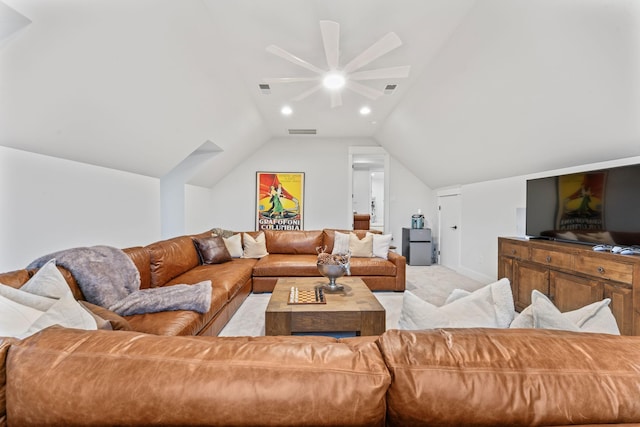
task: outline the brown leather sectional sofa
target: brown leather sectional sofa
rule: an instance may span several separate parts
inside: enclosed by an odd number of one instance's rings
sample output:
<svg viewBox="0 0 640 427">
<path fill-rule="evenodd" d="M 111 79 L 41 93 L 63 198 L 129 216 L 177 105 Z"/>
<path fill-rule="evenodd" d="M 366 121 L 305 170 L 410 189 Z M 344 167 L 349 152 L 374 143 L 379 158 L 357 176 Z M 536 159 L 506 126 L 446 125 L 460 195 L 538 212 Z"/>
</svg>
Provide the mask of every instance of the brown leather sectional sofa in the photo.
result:
<svg viewBox="0 0 640 427">
<path fill-rule="evenodd" d="M 266 248 L 269 255 L 259 259 L 235 258 L 231 261 L 219 264 L 202 265 L 193 239 L 212 236 L 209 231 L 197 235 L 181 236 L 156 242 L 143 247 L 136 247 L 124 249 L 139 270 L 142 289 L 179 284 L 193 284 L 206 280 L 212 280 L 212 300 L 210 309 L 205 315 L 192 311 L 175 311 L 125 316 L 124 319 L 103 309 L 100 314 L 127 329 L 158 335 L 217 335 L 251 292 L 272 292 L 278 277 L 320 276 L 316 265 L 317 257 L 316 247 L 326 247 L 327 252 L 333 249 L 335 230 L 326 229 L 313 231 L 265 231 Z M 389 252 L 387 261 L 381 258 L 351 258 L 351 276 L 361 277 L 372 290 L 404 291 L 405 287 L 406 258 L 396 253 Z M 0 274 L 0 283 L 20 288 L 34 274 L 35 270 L 19 270 Z M 77 299 L 81 301 L 85 298 L 72 275 L 63 268 L 59 267 Z M 356 233 L 361 239 L 367 231 L 357 230 Z M 254 238 L 258 232 L 248 232 Z"/>
<path fill-rule="evenodd" d="M 0 426 L 78 426 L 101 425 L 218 426 L 491 426 L 619 424 L 640 425 L 640 337 L 539 330 L 493 329 L 457 329 L 422 331 L 388 331 L 380 336 L 337 339 L 326 337 L 165 337 L 133 332 L 85 331 L 52 327 L 20 342 L 9 339 L 0 342 Z"/>
</svg>

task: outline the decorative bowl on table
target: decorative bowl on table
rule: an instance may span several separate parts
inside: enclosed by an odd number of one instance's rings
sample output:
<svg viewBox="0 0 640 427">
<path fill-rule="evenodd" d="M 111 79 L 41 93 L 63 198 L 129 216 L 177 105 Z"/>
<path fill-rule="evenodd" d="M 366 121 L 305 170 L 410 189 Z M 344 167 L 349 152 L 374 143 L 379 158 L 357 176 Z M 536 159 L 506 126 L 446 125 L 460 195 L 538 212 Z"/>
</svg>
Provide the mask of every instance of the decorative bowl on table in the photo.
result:
<svg viewBox="0 0 640 427">
<path fill-rule="evenodd" d="M 317 267 L 320 274 L 329 279 L 329 282 L 323 286 L 326 291 L 340 291 L 344 289 L 343 285 L 337 284 L 335 280 L 345 275 L 350 275 L 350 254 L 331 254 L 318 250 L 318 256 Z"/>
</svg>

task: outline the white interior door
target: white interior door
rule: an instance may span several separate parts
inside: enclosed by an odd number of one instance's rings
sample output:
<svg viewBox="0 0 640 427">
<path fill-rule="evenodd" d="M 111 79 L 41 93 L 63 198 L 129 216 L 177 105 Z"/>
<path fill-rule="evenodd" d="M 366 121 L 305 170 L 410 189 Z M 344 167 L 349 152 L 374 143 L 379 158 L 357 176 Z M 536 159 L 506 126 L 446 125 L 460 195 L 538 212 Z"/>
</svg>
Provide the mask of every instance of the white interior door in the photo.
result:
<svg viewBox="0 0 640 427">
<path fill-rule="evenodd" d="M 385 219 L 389 218 L 389 203 L 385 203 L 386 197 L 389 193 L 389 175 L 390 161 L 387 152 L 381 147 L 357 146 L 349 147 L 348 176 L 348 186 L 352 191 L 348 194 L 347 207 L 347 223 L 350 228 L 353 224 L 353 212 L 357 210 L 360 213 L 367 213 L 371 214 L 371 200 L 374 191 L 372 188 L 371 173 L 381 174 L 382 188 L 380 189 L 376 187 L 375 193 L 376 197 L 376 223 L 371 225 L 371 229 L 376 229 L 389 234 L 389 222 Z M 367 189 L 365 196 L 362 200 L 366 200 L 366 204 L 362 204 L 356 193 L 359 179 L 357 175 L 357 171 L 366 171 L 367 183 L 366 187 Z"/>
<path fill-rule="evenodd" d="M 439 264 L 455 270 L 459 269 L 460 260 L 461 206 L 459 193 L 453 195 L 439 196 L 438 200 L 439 206 Z"/>
</svg>

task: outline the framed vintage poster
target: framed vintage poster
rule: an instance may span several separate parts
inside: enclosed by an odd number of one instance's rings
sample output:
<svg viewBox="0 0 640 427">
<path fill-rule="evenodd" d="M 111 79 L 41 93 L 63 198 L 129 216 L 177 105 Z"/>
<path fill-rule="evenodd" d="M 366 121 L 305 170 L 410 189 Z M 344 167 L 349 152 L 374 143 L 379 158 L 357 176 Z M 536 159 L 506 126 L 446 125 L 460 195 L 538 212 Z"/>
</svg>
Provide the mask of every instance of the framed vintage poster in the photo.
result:
<svg viewBox="0 0 640 427">
<path fill-rule="evenodd" d="M 561 230 L 601 230 L 605 228 L 603 209 L 605 194 L 606 171 L 578 173 L 558 177 L 558 209 L 556 223 L 556 229 Z"/>
<path fill-rule="evenodd" d="M 304 172 L 256 172 L 256 230 L 272 229 L 277 230 L 303 230 L 304 203 Z"/>
</svg>

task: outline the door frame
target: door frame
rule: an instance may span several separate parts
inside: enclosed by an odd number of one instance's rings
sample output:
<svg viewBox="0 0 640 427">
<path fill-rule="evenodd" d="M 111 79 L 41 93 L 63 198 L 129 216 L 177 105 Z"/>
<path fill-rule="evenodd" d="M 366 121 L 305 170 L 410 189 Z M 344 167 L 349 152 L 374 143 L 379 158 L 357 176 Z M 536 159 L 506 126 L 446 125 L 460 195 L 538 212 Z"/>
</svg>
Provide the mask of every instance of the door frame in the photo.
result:
<svg viewBox="0 0 640 427">
<path fill-rule="evenodd" d="M 384 160 L 384 225 L 383 229 L 385 234 L 389 233 L 390 226 L 389 221 L 389 208 L 390 204 L 388 199 L 389 195 L 389 177 L 390 161 L 388 152 L 383 147 L 375 146 L 350 146 L 348 149 L 348 183 L 347 218 L 347 224 L 350 224 L 349 228 L 352 228 L 353 224 L 353 163 L 354 155 L 370 155 L 383 156 Z"/>
<path fill-rule="evenodd" d="M 442 198 L 447 197 L 462 197 L 462 192 L 460 187 L 453 187 L 446 189 L 438 190 L 437 193 L 438 217 L 438 239 L 437 256 L 438 264 L 441 264 L 441 242 L 443 234 L 442 226 L 443 222 L 441 217 L 442 213 L 440 206 Z M 460 209 L 458 223 L 458 230 L 461 230 L 458 234 L 458 248 L 457 259 L 458 261 L 455 269 L 458 270 L 461 264 L 461 247 L 462 241 L 461 237 L 462 225 L 462 218 L 461 211 Z M 463 199 L 459 198 L 460 202 Z"/>
</svg>

